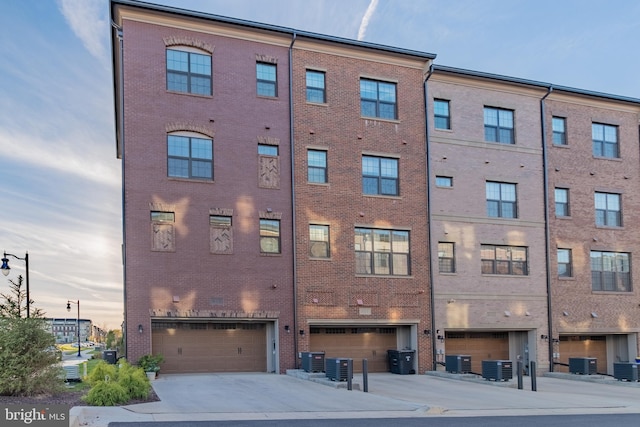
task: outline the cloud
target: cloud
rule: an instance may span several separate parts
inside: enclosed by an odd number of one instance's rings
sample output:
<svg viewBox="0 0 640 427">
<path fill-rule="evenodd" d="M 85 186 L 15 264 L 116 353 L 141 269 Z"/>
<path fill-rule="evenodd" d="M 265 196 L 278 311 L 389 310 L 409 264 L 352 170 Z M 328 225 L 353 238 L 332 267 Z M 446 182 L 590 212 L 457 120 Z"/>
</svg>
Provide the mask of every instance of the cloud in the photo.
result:
<svg viewBox="0 0 640 427">
<path fill-rule="evenodd" d="M 103 0 L 59 0 L 59 6 L 60 10 L 70 27 L 86 48 L 92 55 L 104 63 L 108 63 L 108 52 L 105 34 L 108 34 L 108 30 L 109 24 L 107 16 L 107 2 Z"/>
<path fill-rule="evenodd" d="M 367 9 L 362 19 L 358 32 L 357 40 L 361 41 L 364 39 L 369 22 L 376 9 L 378 4 L 378 0 L 371 0 Z"/>
</svg>

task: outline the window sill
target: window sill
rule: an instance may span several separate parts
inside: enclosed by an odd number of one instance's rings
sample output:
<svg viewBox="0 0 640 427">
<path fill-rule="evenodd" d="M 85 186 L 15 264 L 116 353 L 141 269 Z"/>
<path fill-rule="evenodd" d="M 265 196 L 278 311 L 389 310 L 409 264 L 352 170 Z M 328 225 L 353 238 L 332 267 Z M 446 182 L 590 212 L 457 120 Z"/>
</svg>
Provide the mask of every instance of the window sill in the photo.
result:
<svg viewBox="0 0 640 427">
<path fill-rule="evenodd" d="M 601 225 L 597 225 L 596 223 L 595 228 L 598 229 L 617 230 L 624 230 L 624 226 L 615 226 Z"/>
<path fill-rule="evenodd" d="M 257 98 L 269 100 L 278 100 L 278 97 L 276 96 L 258 95 L 256 95 Z"/>
<path fill-rule="evenodd" d="M 364 197 L 381 198 L 388 199 L 402 200 L 402 197 L 400 196 L 388 195 L 368 194 L 363 194 L 363 198 Z"/>
<path fill-rule="evenodd" d="M 481 276 L 484 277 L 494 277 L 513 278 L 528 278 L 531 276 L 527 275 L 519 275 L 499 274 L 493 274 L 481 273 Z"/>
<path fill-rule="evenodd" d="M 356 279 L 357 278 L 370 278 L 391 279 L 413 279 L 412 275 L 388 275 L 366 274 L 355 274 Z"/>
<path fill-rule="evenodd" d="M 327 103 L 322 103 L 310 101 L 307 100 L 306 103 L 307 105 L 311 105 L 324 107 L 328 107 L 330 105 Z"/>
<path fill-rule="evenodd" d="M 401 123 L 400 119 L 388 119 L 377 117 L 360 116 L 361 119 L 370 120 L 380 121 L 383 122 L 399 124 Z"/>
<path fill-rule="evenodd" d="M 608 160 L 621 162 L 623 160 L 619 157 L 609 157 L 599 156 L 593 155 L 593 159 L 600 160 Z"/>
<path fill-rule="evenodd" d="M 557 279 L 560 281 L 576 281 L 576 278 L 572 276 L 567 276 L 565 277 L 561 276 L 557 276 Z"/>
<path fill-rule="evenodd" d="M 213 95 L 206 95 L 188 92 L 175 91 L 171 90 L 166 90 L 166 93 L 170 94 L 183 95 L 200 98 L 206 99 L 210 99 L 213 98 Z"/>
<path fill-rule="evenodd" d="M 626 291 L 600 291 L 592 290 L 592 294 L 595 295 L 632 295 L 633 291 L 632 290 Z"/>
<path fill-rule="evenodd" d="M 188 178 L 172 177 L 169 176 L 168 178 L 170 181 L 183 182 L 196 183 L 209 184 L 213 184 L 216 182 L 213 180 L 208 180 L 192 178 Z"/>
<path fill-rule="evenodd" d="M 309 260 L 318 261 L 332 261 L 332 258 L 330 257 L 315 257 L 311 256 L 310 255 Z"/>
<path fill-rule="evenodd" d="M 457 272 L 439 272 L 440 275 L 445 276 L 457 276 Z"/>
<path fill-rule="evenodd" d="M 317 186 L 326 187 L 330 187 L 330 184 L 325 182 L 326 183 L 316 182 L 311 182 L 307 181 L 307 184 Z"/>
<path fill-rule="evenodd" d="M 453 133 L 453 130 L 451 129 L 442 128 L 438 128 L 434 127 L 434 131 L 438 131 L 450 133 Z"/>
<path fill-rule="evenodd" d="M 555 218 L 557 219 L 564 220 L 568 220 L 573 218 L 569 215 L 570 216 L 557 216 L 556 214 Z"/>
<path fill-rule="evenodd" d="M 552 142 L 552 147 L 564 149 L 568 149 L 571 147 L 567 144 L 553 144 Z"/>
<path fill-rule="evenodd" d="M 260 252 L 260 256 L 267 257 L 282 257 L 282 253 L 268 253 Z"/>
</svg>

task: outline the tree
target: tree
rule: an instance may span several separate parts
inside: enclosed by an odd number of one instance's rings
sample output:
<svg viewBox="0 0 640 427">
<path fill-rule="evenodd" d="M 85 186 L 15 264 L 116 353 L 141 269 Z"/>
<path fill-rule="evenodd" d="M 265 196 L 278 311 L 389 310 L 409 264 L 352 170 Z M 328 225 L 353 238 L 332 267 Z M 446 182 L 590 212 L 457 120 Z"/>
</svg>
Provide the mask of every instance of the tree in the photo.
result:
<svg viewBox="0 0 640 427">
<path fill-rule="evenodd" d="M 23 282 L 23 278 L 20 274 L 17 279 L 17 282 L 9 279 L 10 287 L 10 294 L 0 294 L 0 317 L 9 318 L 21 318 L 24 310 L 26 318 L 26 299 L 26 291 L 22 290 Z M 35 318 L 41 318 L 45 315 L 42 310 L 34 307 L 34 301 L 30 298 L 29 303 L 31 310 L 30 317 Z"/>
<path fill-rule="evenodd" d="M 54 393 L 62 389 L 64 375 L 61 368 L 57 363 L 56 353 L 48 350 L 55 344 L 55 339 L 45 328 L 44 311 L 34 307 L 31 300 L 31 317 L 26 319 L 26 296 L 22 289 L 22 277 L 18 276 L 17 283 L 9 279 L 11 292 L 7 294 L 0 294 L 0 395 L 23 395 L 27 396 L 48 393 Z M 25 310 L 25 318 L 21 317 Z"/>
</svg>

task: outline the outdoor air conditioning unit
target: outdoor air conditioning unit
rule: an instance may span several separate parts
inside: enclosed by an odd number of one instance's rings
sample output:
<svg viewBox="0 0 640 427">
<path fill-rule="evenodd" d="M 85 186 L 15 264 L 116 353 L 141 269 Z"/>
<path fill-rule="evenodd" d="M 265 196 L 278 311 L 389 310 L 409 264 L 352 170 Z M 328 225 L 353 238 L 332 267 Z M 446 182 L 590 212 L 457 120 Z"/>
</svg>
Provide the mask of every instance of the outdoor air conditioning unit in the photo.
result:
<svg viewBox="0 0 640 427">
<path fill-rule="evenodd" d="M 80 365 L 67 365 L 63 367 L 65 374 L 65 381 L 69 382 L 70 381 L 78 382 L 81 381 L 79 366 Z"/>
<path fill-rule="evenodd" d="M 482 360 L 482 375 L 484 379 L 498 381 L 507 381 L 513 378 L 513 365 L 512 361 L 508 360 Z"/>
<path fill-rule="evenodd" d="M 587 358 L 569 358 L 569 372 L 572 373 L 584 375 L 592 375 L 597 373 L 597 358 L 585 357 Z"/>
<path fill-rule="evenodd" d="M 334 381 L 347 381 L 349 373 L 349 366 L 352 365 L 352 359 L 348 358 L 327 358 L 325 367 L 326 377 Z"/>
<path fill-rule="evenodd" d="M 471 370 L 471 355 L 445 355 L 445 371 L 452 373 L 469 373 Z"/>
<path fill-rule="evenodd" d="M 302 369 L 306 372 L 314 373 L 315 372 L 324 372 L 325 368 L 325 352 L 301 352 L 302 364 Z"/>
<path fill-rule="evenodd" d="M 638 363 L 614 363 L 614 378 L 621 381 L 623 380 L 632 381 L 636 382 L 639 381 L 638 370 Z"/>
</svg>

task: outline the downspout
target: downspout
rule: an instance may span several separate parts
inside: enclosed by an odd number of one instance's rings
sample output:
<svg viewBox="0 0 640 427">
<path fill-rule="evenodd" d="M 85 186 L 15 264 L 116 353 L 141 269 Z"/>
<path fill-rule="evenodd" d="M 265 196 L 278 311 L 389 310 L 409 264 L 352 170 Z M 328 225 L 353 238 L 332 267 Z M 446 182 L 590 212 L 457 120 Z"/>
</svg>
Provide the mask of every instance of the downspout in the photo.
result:
<svg viewBox="0 0 640 427">
<path fill-rule="evenodd" d="M 433 73 L 433 62 L 423 82 L 424 90 L 425 131 L 426 172 L 427 222 L 427 229 L 428 233 L 427 240 L 428 247 L 429 267 L 430 308 L 431 326 L 430 331 L 432 354 L 432 368 L 435 372 L 437 368 L 436 340 L 435 327 L 435 312 L 434 305 L 435 301 L 434 288 L 433 260 L 431 255 L 432 247 L 432 229 L 431 206 L 431 178 L 430 139 L 428 120 L 428 81 Z"/>
<path fill-rule="evenodd" d="M 552 372 L 554 368 L 553 363 L 553 318 L 551 290 L 551 263 L 550 254 L 551 250 L 550 243 L 551 245 L 549 222 L 549 199 L 548 176 L 547 140 L 546 135 L 546 122 L 545 99 L 550 95 L 554 87 L 550 85 L 546 94 L 540 101 L 542 142 L 542 159 L 544 203 L 545 243 L 546 249 L 545 253 L 546 261 L 546 277 L 547 299 L 548 335 L 548 345 L 549 371 Z"/>
<path fill-rule="evenodd" d="M 124 315 L 122 332 L 123 338 L 124 356 L 128 357 L 127 351 L 128 347 L 127 343 L 128 339 L 127 328 L 127 311 L 126 307 L 127 297 L 126 255 L 126 213 L 125 205 L 126 201 L 125 194 L 125 145 L 124 122 L 124 60 L 123 37 L 123 29 L 112 22 L 112 25 L 116 32 L 119 48 L 119 71 L 118 75 L 119 97 L 119 103 L 118 107 L 119 111 L 118 119 L 119 125 L 117 131 L 120 137 L 121 153 L 121 172 L 122 192 L 121 196 L 122 212 L 122 247 L 123 283 L 123 289 Z"/>
<path fill-rule="evenodd" d="M 293 92 L 293 55 L 292 51 L 297 35 L 294 30 L 291 43 L 289 47 L 289 109 L 290 131 L 290 157 L 291 179 L 291 198 L 292 220 L 292 260 L 293 298 L 293 325 L 294 338 L 293 342 L 294 348 L 294 366 L 298 369 L 298 341 L 297 298 L 297 261 L 296 234 L 297 230 L 296 225 L 296 199 L 295 182 L 294 123 Z"/>
</svg>

